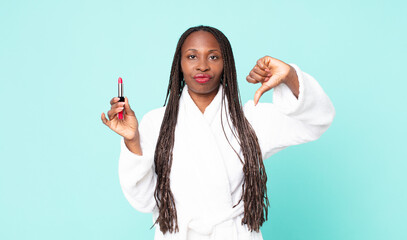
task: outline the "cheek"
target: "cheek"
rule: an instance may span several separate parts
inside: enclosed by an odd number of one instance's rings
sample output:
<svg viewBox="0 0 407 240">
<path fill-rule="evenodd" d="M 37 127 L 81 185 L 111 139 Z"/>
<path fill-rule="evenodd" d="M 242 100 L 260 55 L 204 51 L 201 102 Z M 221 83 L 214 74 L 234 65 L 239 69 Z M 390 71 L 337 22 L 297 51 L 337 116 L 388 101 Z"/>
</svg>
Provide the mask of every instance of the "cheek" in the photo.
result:
<svg viewBox="0 0 407 240">
<path fill-rule="evenodd" d="M 189 69 L 191 68 L 190 64 L 187 63 L 183 61 L 181 61 L 181 72 L 185 74 L 185 75 L 189 74 L 187 73 L 191 71 Z"/>
<path fill-rule="evenodd" d="M 181 72 L 184 72 L 184 64 L 182 60 L 180 66 L 181 64 Z"/>
<path fill-rule="evenodd" d="M 222 65 L 218 67 L 217 71 L 220 77 L 224 76 L 223 75 L 223 71 L 224 71 L 223 65 Z"/>
<path fill-rule="evenodd" d="M 184 71 L 184 69 L 185 69 L 187 65 L 187 60 L 186 62 L 183 56 L 181 56 L 180 64 L 181 66 L 181 70 Z"/>
</svg>

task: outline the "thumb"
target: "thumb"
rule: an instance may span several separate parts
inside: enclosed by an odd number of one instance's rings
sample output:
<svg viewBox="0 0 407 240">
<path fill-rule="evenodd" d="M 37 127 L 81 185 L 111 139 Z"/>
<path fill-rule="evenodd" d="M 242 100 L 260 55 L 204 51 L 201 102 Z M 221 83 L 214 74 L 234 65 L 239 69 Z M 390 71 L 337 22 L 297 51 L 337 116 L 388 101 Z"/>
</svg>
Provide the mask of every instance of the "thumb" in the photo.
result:
<svg viewBox="0 0 407 240">
<path fill-rule="evenodd" d="M 267 91 L 271 89 L 269 88 L 264 84 L 262 84 L 262 86 L 255 92 L 254 99 L 254 104 L 257 105 L 261 96 Z"/>
<path fill-rule="evenodd" d="M 273 75 L 268 81 L 264 82 L 262 82 L 262 86 L 255 92 L 254 99 L 254 104 L 257 105 L 261 96 L 266 92 L 270 90 L 280 84 L 280 79 L 277 75 Z"/>
<path fill-rule="evenodd" d="M 131 109 L 129 104 L 128 99 L 129 98 L 125 97 L 125 102 L 124 109 L 126 114 L 129 115 L 133 116 L 135 115 L 133 110 Z"/>
<path fill-rule="evenodd" d="M 103 114 L 102 112 L 101 117 L 101 119 L 104 124 L 109 127 L 110 127 L 111 123 L 106 117 L 104 112 Z"/>
</svg>

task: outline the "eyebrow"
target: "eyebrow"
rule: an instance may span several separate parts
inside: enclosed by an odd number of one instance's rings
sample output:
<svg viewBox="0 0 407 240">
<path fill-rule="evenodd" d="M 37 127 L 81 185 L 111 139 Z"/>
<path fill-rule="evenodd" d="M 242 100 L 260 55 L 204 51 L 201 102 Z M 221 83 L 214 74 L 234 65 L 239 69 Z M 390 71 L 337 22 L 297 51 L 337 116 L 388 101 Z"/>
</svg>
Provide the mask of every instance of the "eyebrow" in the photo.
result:
<svg viewBox="0 0 407 240">
<path fill-rule="evenodd" d="M 212 49 L 207 52 L 211 52 L 218 51 L 218 52 L 220 51 L 216 49 Z M 199 51 L 196 49 L 188 49 L 185 51 Z"/>
</svg>

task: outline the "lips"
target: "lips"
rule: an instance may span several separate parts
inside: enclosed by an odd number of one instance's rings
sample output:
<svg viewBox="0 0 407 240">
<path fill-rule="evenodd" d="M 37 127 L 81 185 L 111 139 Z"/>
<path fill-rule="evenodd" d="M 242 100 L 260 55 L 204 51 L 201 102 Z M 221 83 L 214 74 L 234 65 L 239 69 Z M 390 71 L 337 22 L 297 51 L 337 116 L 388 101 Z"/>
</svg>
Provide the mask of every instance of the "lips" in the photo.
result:
<svg viewBox="0 0 407 240">
<path fill-rule="evenodd" d="M 205 83 L 209 81 L 212 77 L 210 75 L 206 74 L 198 74 L 194 76 L 194 79 L 199 83 Z"/>
</svg>

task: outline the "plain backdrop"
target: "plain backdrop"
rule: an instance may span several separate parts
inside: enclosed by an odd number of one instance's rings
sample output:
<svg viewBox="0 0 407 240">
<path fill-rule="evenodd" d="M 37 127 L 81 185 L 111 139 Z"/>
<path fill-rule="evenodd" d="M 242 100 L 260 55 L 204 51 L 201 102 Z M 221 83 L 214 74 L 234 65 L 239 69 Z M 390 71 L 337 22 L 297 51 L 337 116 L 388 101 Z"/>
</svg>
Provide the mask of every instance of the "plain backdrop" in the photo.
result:
<svg viewBox="0 0 407 240">
<path fill-rule="evenodd" d="M 296 65 L 316 79 L 330 97 L 336 109 L 336 118 L 326 133 L 317 141 L 285 149 L 265 161 L 268 176 L 269 220 L 261 228 L 264 239 L 285 240 L 352 240 L 407 239 L 406 224 L 407 220 L 406 129 L 407 115 L 405 94 L 407 83 L 405 75 L 407 35 L 406 1 L 296 0 L 248 1 L 215 0 L 197 1 L 98 1 L 94 0 L 60 1 L 0 1 L 0 95 L 1 99 L 0 122 L 0 240 L 95 239 L 153 239 L 152 215 L 138 212 L 132 208 L 122 194 L 118 177 L 118 161 L 120 150 L 120 137 L 101 123 L 100 115 L 110 109 L 109 100 L 117 94 L 117 77 L 124 78 L 124 91 L 139 119 L 147 112 L 163 105 L 173 56 L 178 38 L 189 27 L 203 24 L 219 28 L 229 39 L 233 48 L 243 104 L 252 98 L 258 86 L 247 83 L 245 77 L 259 58 L 268 55 Z M 271 91 L 260 99 L 264 102 L 273 100 Z"/>
</svg>

